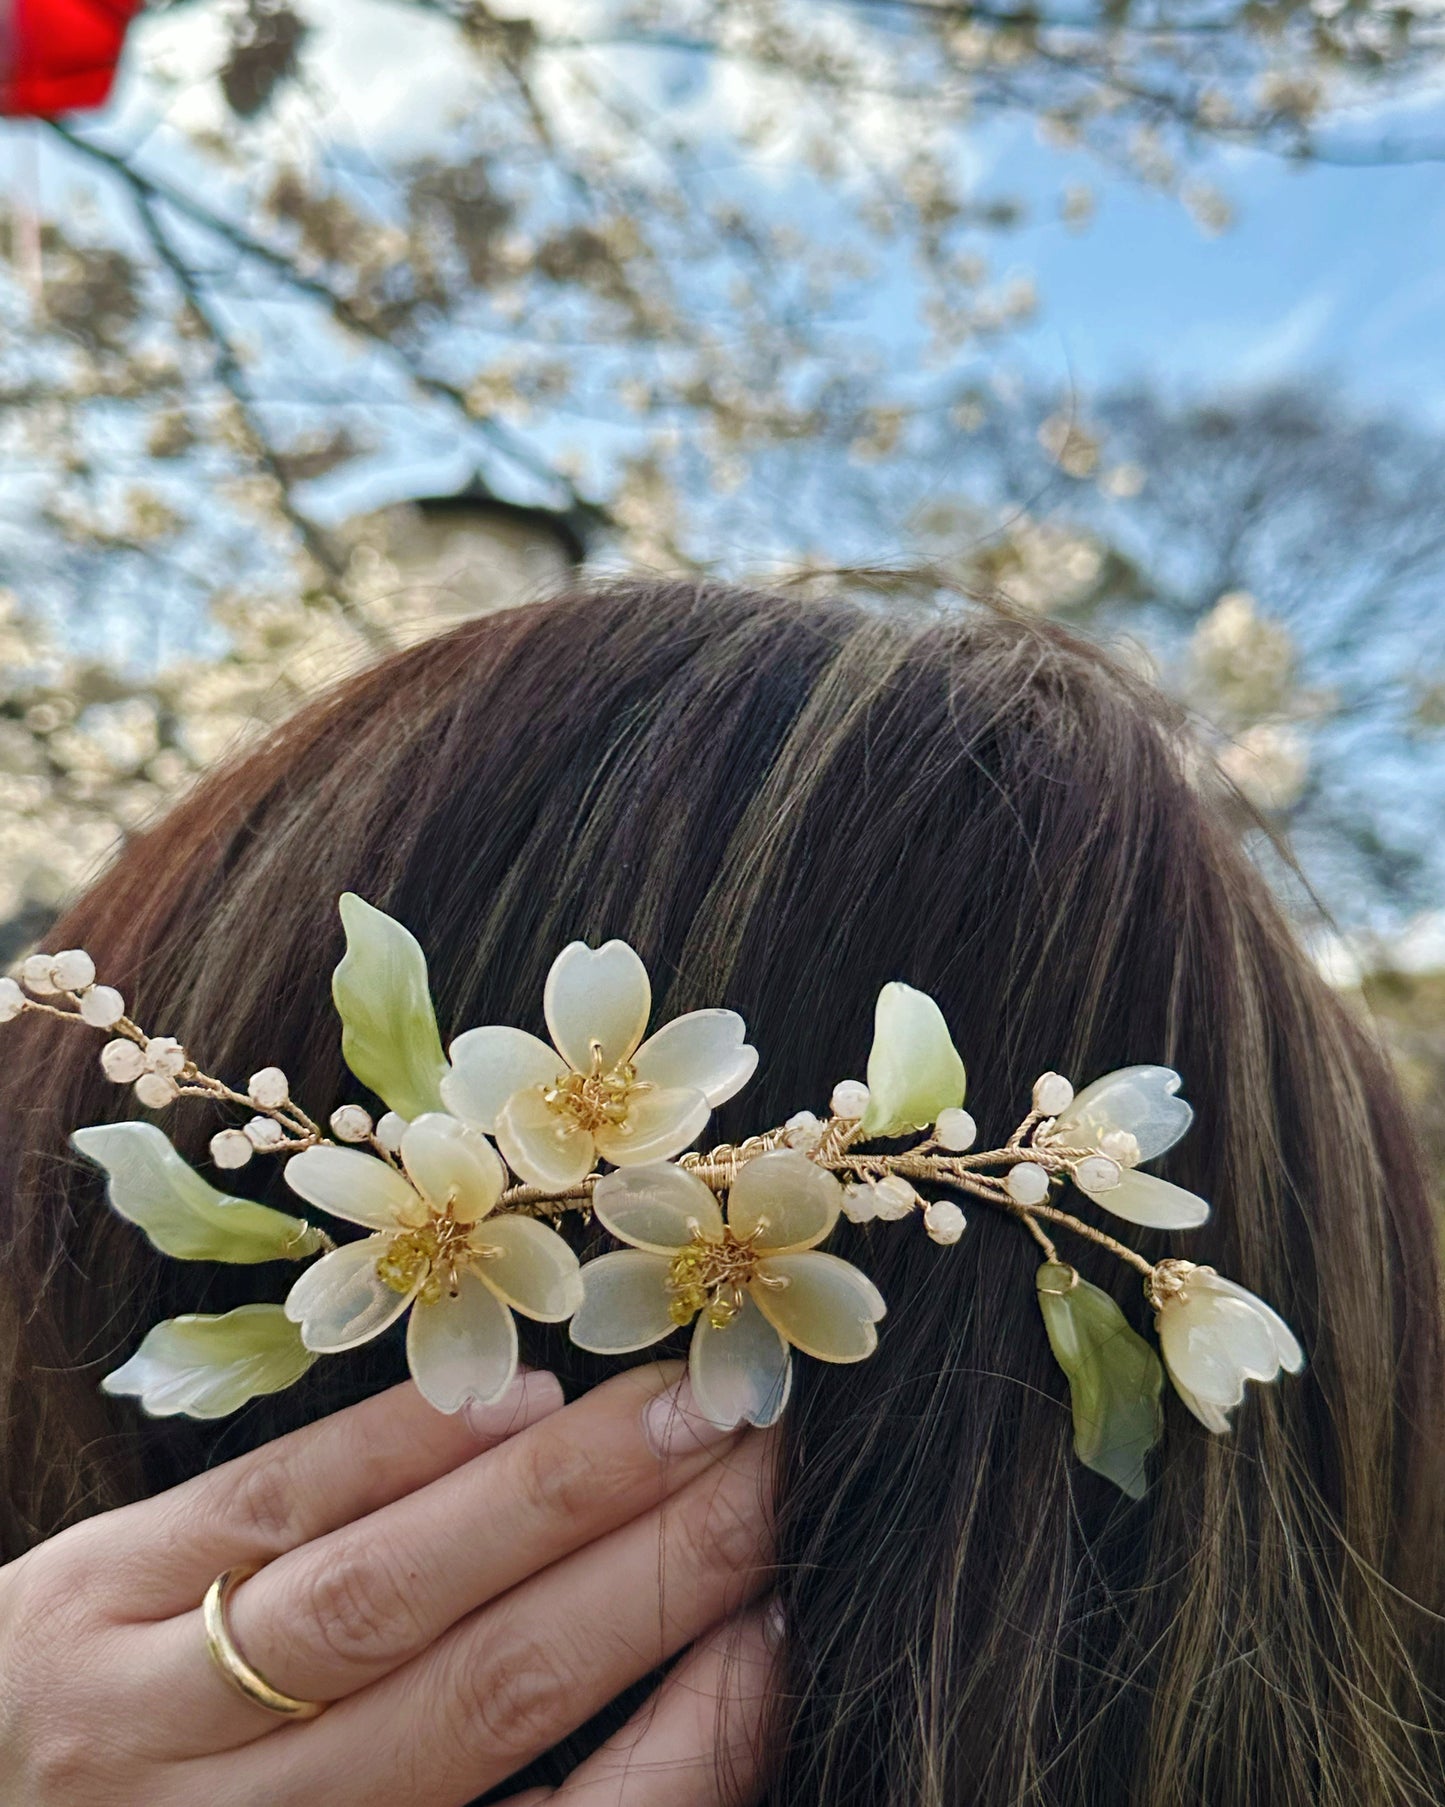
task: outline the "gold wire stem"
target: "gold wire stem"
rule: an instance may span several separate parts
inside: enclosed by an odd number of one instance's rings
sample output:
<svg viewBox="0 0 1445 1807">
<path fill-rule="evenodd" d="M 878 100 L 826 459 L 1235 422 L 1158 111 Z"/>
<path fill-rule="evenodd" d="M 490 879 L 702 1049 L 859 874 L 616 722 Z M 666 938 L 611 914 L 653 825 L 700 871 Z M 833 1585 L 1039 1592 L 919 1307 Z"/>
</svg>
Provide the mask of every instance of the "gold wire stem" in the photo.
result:
<svg viewBox="0 0 1445 1807">
<path fill-rule="evenodd" d="M 568 1188 L 556 1190 L 529 1184 L 519 1184 L 509 1188 L 502 1193 L 494 1209 L 499 1212 L 507 1211 L 523 1215 L 560 1215 L 573 1205 L 590 1207 L 593 1189 L 602 1175 L 590 1174 L 582 1181 Z M 554 1207 L 549 1210 L 536 1207 Z"/>
<path fill-rule="evenodd" d="M 1018 1215 L 1025 1228 L 1039 1245 L 1050 1262 L 1058 1262 L 1057 1247 L 1044 1231 L 1030 1211 L 1020 1211 Z"/>
<path fill-rule="evenodd" d="M 50 1015 L 67 1020 L 84 1021 L 80 1016 L 78 1009 L 69 1009 L 44 1003 L 26 996 L 20 1007 L 21 1014 L 34 1013 Z"/>
<path fill-rule="evenodd" d="M 941 1184 L 989 1203 L 1016 1217 L 1053 1262 L 1058 1260 L 1056 1247 L 1037 1220 L 1046 1219 L 1103 1248 L 1152 1281 L 1156 1266 L 1129 1246 L 1058 1207 L 1044 1203 L 1023 1207 L 1013 1200 L 997 1171 L 1028 1161 L 1044 1168 L 1051 1180 L 1065 1177 L 1076 1162 L 1093 1151 L 1031 1141 L 1046 1116 L 1031 1110 L 1002 1148 L 964 1153 L 939 1153 L 936 1137 L 929 1137 L 905 1153 L 890 1155 L 853 1154 L 848 1151 L 863 1135 L 861 1122 L 830 1118 L 811 1157 L 826 1170 L 841 1177 L 870 1181 L 893 1174 L 930 1184 Z M 175 1079 L 178 1095 L 202 1096 L 244 1108 L 278 1122 L 289 1135 L 274 1152 L 290 1153 L 330 1141 L 317 1123 L 291 1097 L 278 1107 L 262 1107 L 188 1060 Z M 573 1208 L 590 1217 L 594 1188 L 602 1176 L 595 1172 L 560 1192 L 521 1183 L 504 1190 L 495 1208 L 498 1212 L 557 1219 Z M 715 1191 L 726 1192 L 735 1181 L 740 1164 L 756 1154 L 788 1145 L 786 1129 L 774 1129 L 744 1141 L 682 1157 L 681 1165 Z M 27 996 L 20 1009 L 86 1025 L 77 1004 L 62 1007 Z M 108 1032 L 143 1046 L 152 1038 L 129 1017 L 121 1017 Z"/>
<path fill-rule="evenodd" d="M 1044 1119 L 1044 1114 L 1033 1109 L 1014 1132 L 1006 1146 L 1009 1151 L 1023 1147 L 1031 1134 Z"/>
<path fill-rule="evenodd" d="M 893 1174 L 926 1183 L 940 1184 L 981 1199 L 1017 1218 L 1051 1261 L 1059 1261 L 1057 1248 L 1038 1220 L 1042 1218 L 1106 1249 L 1149 1279 L 1155 1266 L 1131 1247 L 1059 1207 L 1043 1203 L 1023 1207 L 1013 1200 L 1002 1177 L 982 1170 L 988 1166 L 1010 1168 L 1026 1158 L 1044 1166 L 1053 1178 L 1062 1177 L 1072 1162 L 1090 1151 L 1057 1148 L 1039 1149 L 1014 1139 L 1004 1148 L 960 1156 L 919 1153 L 916 1149 L 899 1155 L 849 1155 L 845 1149 L 856 1136 L 856 1125 L 848 1125 L 833 1145 L 839 1152 L 829 1153 L 826 1138 L 811 1157 L 831 1173 L 867 1181 Z M 504 1191 L 496 1210 L 536 1216 L 561 1216 L 570 1208 L 590 1209 L 594 1187 L 602 1176 L 594 1173 L 562 1192 L 523 1184 Z M 725 1192 L 735 1181 L 740 1150 L 729 1147 L 693 1156 L 685 1168 L 715 1191 Z M 783 1136 L 775 1130 L 742 1146 L 777 1147 Z"/>
<path fill-rule="evenodd" d="M 231 1104 L 276 1121 L 287 1134 L 287 1140 L 266 1152 L 292 1153 L 328 1140 L 319 1126 L 292 1097 L 277 1107 L 258 1106 L 250 1097 L 200 1069 L 189 1057 L 179 1073 L 172 1076 L 178 1096 L 197 1096 Z M 65 1008 L 27 996 L 21 1006 L 21 1013 L 43 1014 L 107 1034 L 112 1039 L 126 1039 L 143 1048 L 152 1038 L 143 1027 L 125 1015 L 102 1031 L 85 1021 L 77 1004 Z"/>
<path fill-rule="evenodd" d="M 1134 1250 L 1106 1233 L 1080 1220 L 1059 1208 L 1043 1204 L 1031 1205 L 1025 1210 L 1015 1206 L 1015 1214 L 1024 1217 L 1036 1215 L 1058 1224 L 1106 1249 L 1131 1266 L 1146 1278 L 1152 1278 L 1155 1265 Z"/>
</svg>

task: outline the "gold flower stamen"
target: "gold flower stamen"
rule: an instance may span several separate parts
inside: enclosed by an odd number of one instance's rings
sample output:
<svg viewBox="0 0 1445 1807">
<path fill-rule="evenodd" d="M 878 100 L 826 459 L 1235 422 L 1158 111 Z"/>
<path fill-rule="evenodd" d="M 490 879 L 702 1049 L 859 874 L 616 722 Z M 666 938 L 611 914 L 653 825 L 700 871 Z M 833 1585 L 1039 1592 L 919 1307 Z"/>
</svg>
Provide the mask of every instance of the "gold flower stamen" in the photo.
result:
<svg viewBox="0 0 1445 1807">
<path fill-rule="evenodd" d="M 762 1217 L 744 1237 L 725 1225 L 720 1238 L 708 1238 L 695 1221 L 689 1221 L 690 1243 L 675 1255 L 668 1269 L 667 1288 L 672 1297 L 669 1313 L 674 1323 L 685 1327 L 698 1311 L 706 1309 L 709 1323 L 716 1329 L 726 1328 L 743 1308 L 743 1288 L 755 1281 L 775 1287 L 786 1286 L 786 1278 L 758 1273 L 758 1264 L 763 1257 L 755 1245 L 767 1228 L 767 1220 Z"/>
<path fill-rule="evenodd" d="M 444 1294 L 453 1298 L 458 1295 L 461 1272 L 473 1263 L 496 1258 L 503 1252 L 497 1247 L 472 1241 L 476 1226 L 454 1217 L 455 1195 L 451 1194 L 440 1212 L 433 1207 L 427 1223 L 394 1234 L 374 1265 L 378 1278 L 392 1290 L 408 1295 L 415 1289 L 419 1303 L 436 1303 Z"/>
<path fill-rule="evenodd" d="M 573 1119 L 577 1127 L 590 1133 L 610 1125 L 620 1125 L 626 1121 L 632 1098 L 653 1088 L 649 1083 L 638 1079 L 633 1064 L 625 1061 L 610 1069 L 605 1068 L 602 1044 L 594 1039 L 591 1043 L 591 1067 L 588 1073 L 568 1072 L 559 1076 L 553 1085 L 544 1090 L 544 1100 L 550 1108 Z"/>
</svg>

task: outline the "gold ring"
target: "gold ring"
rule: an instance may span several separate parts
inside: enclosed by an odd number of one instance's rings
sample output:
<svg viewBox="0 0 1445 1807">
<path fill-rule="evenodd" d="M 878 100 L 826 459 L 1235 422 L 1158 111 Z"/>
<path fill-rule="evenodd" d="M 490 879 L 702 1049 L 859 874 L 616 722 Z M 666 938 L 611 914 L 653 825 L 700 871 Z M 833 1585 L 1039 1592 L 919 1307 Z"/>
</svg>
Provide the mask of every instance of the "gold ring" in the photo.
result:
<svg viewBox="0 0 1445 1807">
<path fill-rule="evenodd" d="M 272 1714 L 290 1720 L 308 1720 L 317 1717 L 328 1703 L 295 1698 L 274 1688 L 249 1664 L 234 1642 L 226 1618 L 227 1601 L 235 1586 L 256 1572 L 255 1566 L 237 1566 L 222 1572 L 209 1587 L 202 1603 L 202 1614 L 208 1655 L 224 1679 L 243 1697 Z"/>
</svg>

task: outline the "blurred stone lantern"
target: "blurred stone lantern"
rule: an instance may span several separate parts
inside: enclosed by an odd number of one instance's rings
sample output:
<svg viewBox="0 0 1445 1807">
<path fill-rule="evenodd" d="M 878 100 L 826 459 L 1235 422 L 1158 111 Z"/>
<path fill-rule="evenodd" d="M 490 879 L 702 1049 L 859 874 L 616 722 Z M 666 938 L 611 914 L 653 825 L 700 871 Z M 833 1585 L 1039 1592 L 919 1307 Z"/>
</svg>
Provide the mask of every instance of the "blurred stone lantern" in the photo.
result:
<svg viewBox="0 0 1445 1807">
<path fill-rule="evenodd" d="M 400 500 L 351 521 L 344 532 L 355 548 L 368 547 L 390 567 L 416 614 L 461 618 L 518 604 L 564 583 L 587 557 L 589 524 L 576 512 L 515 504 L 497 497 L 479 474 L 455 492 Z"/>
</svg>

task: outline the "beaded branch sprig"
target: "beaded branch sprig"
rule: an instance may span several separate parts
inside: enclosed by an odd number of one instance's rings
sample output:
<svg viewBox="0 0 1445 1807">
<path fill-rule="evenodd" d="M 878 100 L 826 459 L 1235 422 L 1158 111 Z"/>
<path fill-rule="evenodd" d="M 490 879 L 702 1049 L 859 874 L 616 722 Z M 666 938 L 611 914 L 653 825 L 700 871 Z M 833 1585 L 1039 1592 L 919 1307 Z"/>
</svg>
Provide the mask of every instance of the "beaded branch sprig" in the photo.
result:
<svg viewBox="0 0 1445 1807">
<path fill-rule="evenodd" d="M 421 947 L 405 928 L 352 894 L 340 899 L 348 949 L 332 980 L 348 1068 L 387 1108 L 378 1120 L 356 1103 L 334 1109 L 326 1131 L 293 1098 L 280 1068 L 260 1068 L 242 1093 L 204 1071 L 175 1039 L 146 1032 L 80 949 L 33 956 L 0 985 L 0 1022 L 39 1012 L 106 1033 L 101 1068 L 151 1110 L 194 1096 L 249 1115 L 210 1139 L 213 1165 L 236 1170 L 259 1154 L 285 1157 L 285 1180 L 304 1202 L 368 1233 L 338 1245 L 311 1221 L 220 1192 L 184 1161 L 157 1124 L 134 1120 L 77 1130 L 74 1145 L 107 1172 L 110 1204 L 173 1258 L 238 1263 L 313 1259 L 280 1302 L 163 1321 L 102 1384 L 156 1415 L 220 1416 L 299 1379 L 317 1357 L 357 1347 L 406 1317 L 408 1367 L 423 1395 L 444 1413 L 501 1396 L 519 1360 L 515 1316 L 569 1324 L 573 1342 L 601 1355 L 633 1353 L 692 1325 L 688 1364 L 697 1407 L 719 1426 L 773 1424 L 790 1395 L 793 1350 L 826 1362 L 853 1363 L 874 1352 L 885 1301 L 861 1269 L 822 1248 L 838 1221 L 918 1224 L 937 1245 L 956 1245 L 967 1227 L 960 1197 L 975 1198 L 1014 1217 L 1043 1253 L 1035 1284 L 1049 1345 L 1069 1381 L 1077 1456 L 1136 1498 L 1144 1492 L 1146 1456 L 1161 1437 L 1164 1371 L 1187 1408 L 1213 1432 L 1226 1432 L 1246 1385 L 1304 1366 L 1299 1342 L 1270 1306 L 1208 1267 L 1171 1257 L 1154 1262 L 1057 1201 L 1068 1186 L 1117 1219 L 1156 1229 L 1195 1229 L 1210 1213 L 1204 1200 L 1141 1169 L 1179 1140 L 1193 1117 L 1170 1068 L 1139 1065 L 1108 1074 L 1079 1091 L 1053 1071 L 1034 1082 L 1030 1109 L 1003 1147 L 977 1151 L 962 1062 L 937 1004 L 905 983 L 888 983 L 879 995 L 866 1080 L 838 1083 L 825 1118 L 806 1111 L 742 1143 L 689 1152 L 714 1108 L 741 1091 L 758 1064 L 740 1016 L 724 1008 L 693 1011 L 646 1036 L 652 996 L 644 964 L 625 942 L 568 945 L 551 967 L 542 1004 L 551 1043 L 512 1027 L 473 1028 L 442 1050 Z M 1056 1230 L 1109 1253 L 1139 1273 L 1158 1337 L 1158 1355 L 1113 1300 L 1058 1253 Z M 554 1226 L 570 1211 L 595 1220 L 619 1246 L 583 1264 Z"/>
</svg>

